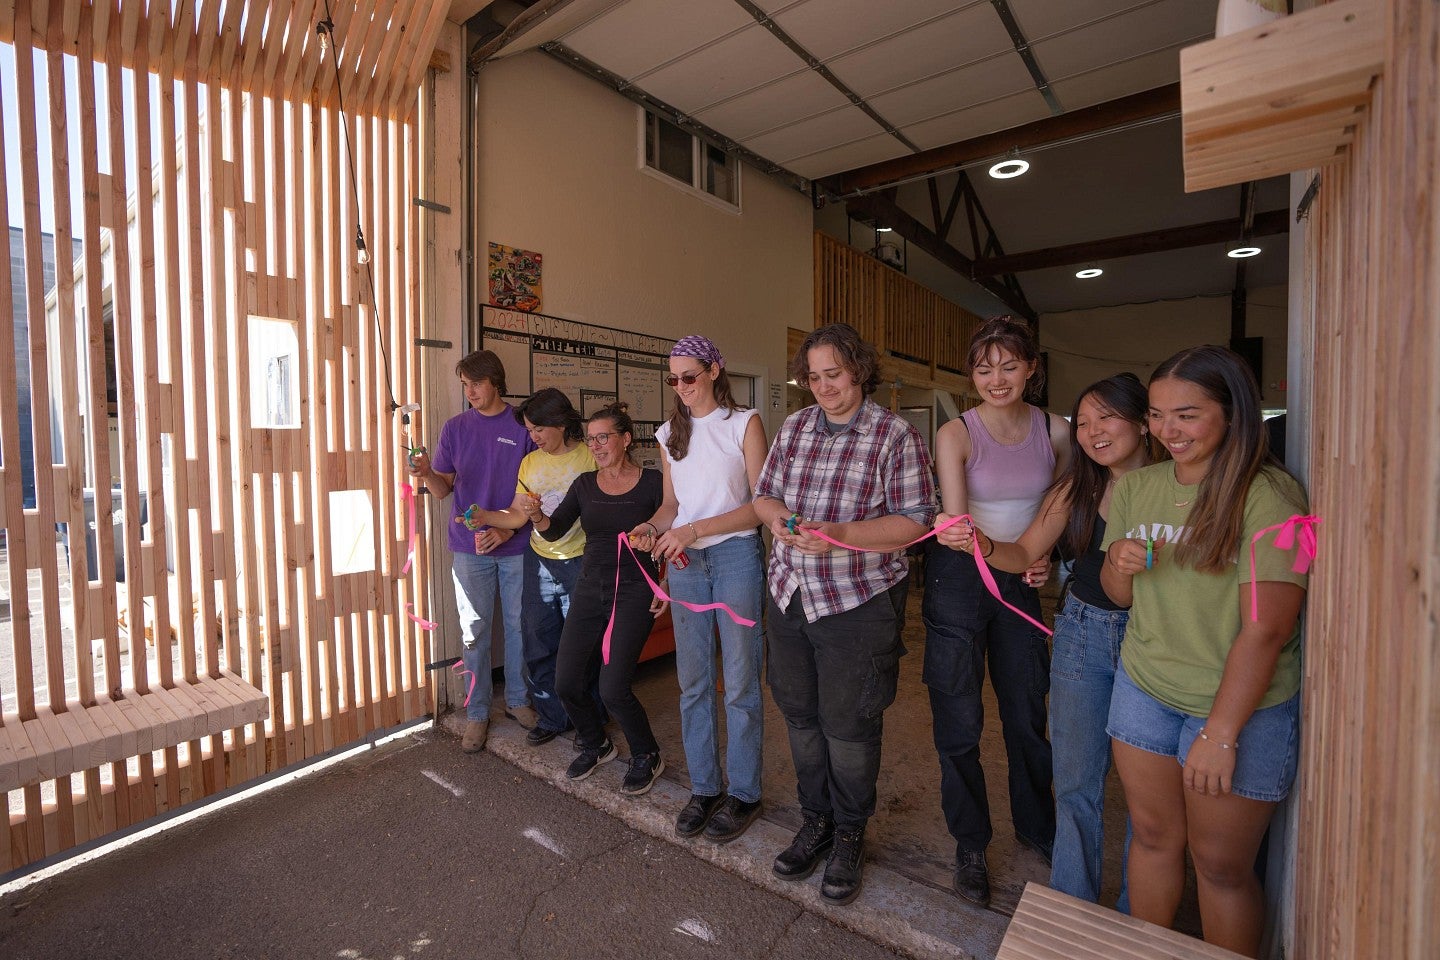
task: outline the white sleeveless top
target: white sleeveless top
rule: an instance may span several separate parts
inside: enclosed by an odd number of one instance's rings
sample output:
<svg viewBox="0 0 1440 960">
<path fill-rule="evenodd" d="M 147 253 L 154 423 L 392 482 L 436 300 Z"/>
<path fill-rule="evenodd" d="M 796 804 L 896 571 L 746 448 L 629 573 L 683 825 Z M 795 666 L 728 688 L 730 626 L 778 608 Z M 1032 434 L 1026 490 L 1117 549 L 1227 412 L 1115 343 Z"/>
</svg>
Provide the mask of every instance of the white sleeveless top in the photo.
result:
<svg viewBox="0 0 1440 960">
<path fill-rule="evenodd" d="M 656 431 L 656 438 L 669 467 L 671 482 L 679 506 L 674 527 L 727 513 L 751 501 L 752 495 L 743 450 L 743 440 L 750 421 L 759 414 L 753 409 L 731 410 L 721 407 L 703 417 L 693 418 L 690 442 L 686 456 L 680 461 L 672 460 L 666 444 L 671 431 L 668 421 Z M 702 537 L 694 544 L 694 548 L 703 549 L 737 536 L 756 536 L 755 528 L 731 533 Z"/>
</svg>

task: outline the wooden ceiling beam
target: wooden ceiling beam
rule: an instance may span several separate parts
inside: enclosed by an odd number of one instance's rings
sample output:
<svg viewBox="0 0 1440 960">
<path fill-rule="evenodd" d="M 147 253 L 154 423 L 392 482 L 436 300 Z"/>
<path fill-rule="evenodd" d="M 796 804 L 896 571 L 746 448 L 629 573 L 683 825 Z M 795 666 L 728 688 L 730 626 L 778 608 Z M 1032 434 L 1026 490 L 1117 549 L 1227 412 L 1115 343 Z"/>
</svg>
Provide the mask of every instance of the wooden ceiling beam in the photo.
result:
<svg viewBox="0 0 1440 960">
<path fill-rule="evenodd" d="M 997 132 L 854 169 L 826 180 L 842 197 L 940 173 L 1000 156 L 1016 148 L 1023 150 L 1109 129 L 1180 114 L 1180 87 L 1176 83 Z"/>
<path fill-rule="evenodd" d="M 986 278 L 1054 267 L 1080 264 L 1241 239 L 1245 222 L 1240 217 L 1036 250 L 979 260 L 973 264 L 973 277 Z M 1289 232 L 1289 210 L 1282 210 L 1255 214 L 1248 238 Z"/>
</svg>

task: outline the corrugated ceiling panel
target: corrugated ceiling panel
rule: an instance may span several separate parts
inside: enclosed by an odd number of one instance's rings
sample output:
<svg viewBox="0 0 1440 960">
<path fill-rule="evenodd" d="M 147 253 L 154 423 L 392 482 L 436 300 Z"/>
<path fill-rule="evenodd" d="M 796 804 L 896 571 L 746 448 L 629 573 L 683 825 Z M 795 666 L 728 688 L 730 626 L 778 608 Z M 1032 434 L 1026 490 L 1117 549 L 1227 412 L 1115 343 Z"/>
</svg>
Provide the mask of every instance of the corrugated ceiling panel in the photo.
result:
<svg viewBox="0 0 1440 960">
<path fill-rule="evenodd" d="M 563 38 L 564 43 L 573 50 L 627 79 L 633 79 L 755 22 L 746 12 L 731 0 L 686 0 L 682 16 L 672 0 L 629 0 Z"/>
<path fill-rule="evenodd" d="M 802 176 L 813 179 L 897 157 L 909 153 L 900 142 L 888 134 L 882 134 L 860 141 L 834 147 L 806 157 L 793 160 L 785 165 L 792 171 Z"/>
<path fill-rule="evenodd" d="M 1166 2 L 1168 0 L 1062 0 L 1009 0 L 1009 6 L 1024 34 L 1032 43 L 1108 18 L 1123 17 Z M 1191 1 L 1194 7 L 1208 8 L 1213 27 L 1215 2 L 1200 3 Z"/>
<path fill-rule="evenodd" d="M 736 140 L 744 140 L 845 105 L 849 102 L 834 86 L 814 72 L 806 69 L 798 73 L 730 99 L 695 114 L 696 119 Z"/>
<path fill-rule="evenodd" d="M 870 100 L 871 105 L 892 124 L 907 125 L 937 118 L 956 111 L 1034 88 L 1033 80 L 1018 54 L 1013 52 L 983 63 L 958 69 L 924 81 L 906 86 Z"/>
<path fill-rule="evenodd" d="M 1012 49 L 1012 44 L 998 16 L 990 4 L 986 3 L 965 9 L 928 26 L 864 48 L 835 60 L 828 65 L 840 79 L 862 96 L 868 97 Z"/>
<path fill-rule="evenodd" d="M 639 85 L 649 93 L 689 113 L 696 113 L 711 105 L 768 82 L 791 74 L 803 65 L 797 56 L 766 30 L 756 24 L 726 39 L 696 52 L 682 60 L 659 69 L 643 77 Z"/>
<path fill-rule="evenodd" d="M 922 149 L 930 149 L 1051 116 L 1051 112 L 1040 93 L 1033 89 L 932 120 L 904 127 L 901 131 Z"/>
<path fill-rule="evenodd" d="M 1195 43 L 1213 36 L 1213 6 L 1189 0 L 1165 0 L 1121 17 L 1116 17 L 1046 40 L 1033 41 L 1031 47 L 1041 67 L 1051 82 L 1174 45 Z"/>
<path fill-rule="evenodd" d="M 927 22 L 964 8 L 978 5 L 976 0 L 905 0 L 901 2 L 877 2 L 873 0 L 810 0 L 789 7 L 773 18 L 789 35 L 822 61 L 827 61 L 860 47 L 915 28 L 928 29 Z M 989 6 L 988 0 L 977 0 L 980 5 Z"/>
<path fill-rule="evenodd" d="M 1066 110 L 1073 110 L 1173 83 L 1178 80 L 1178 52 L 1172 48 L 1099 69 L 1075 77 L 1052 82 L 1052 90 Z"/>
<path fill-rule="evenodd" d="M 809 155 L 830 147 L 864 139 L 881 131 L 878 125 L 858 108 L 847 106 L 773 131 L 745 141 L 744 146 L 774 161 L 784 164 L 789 160 Z"/>
</svg>

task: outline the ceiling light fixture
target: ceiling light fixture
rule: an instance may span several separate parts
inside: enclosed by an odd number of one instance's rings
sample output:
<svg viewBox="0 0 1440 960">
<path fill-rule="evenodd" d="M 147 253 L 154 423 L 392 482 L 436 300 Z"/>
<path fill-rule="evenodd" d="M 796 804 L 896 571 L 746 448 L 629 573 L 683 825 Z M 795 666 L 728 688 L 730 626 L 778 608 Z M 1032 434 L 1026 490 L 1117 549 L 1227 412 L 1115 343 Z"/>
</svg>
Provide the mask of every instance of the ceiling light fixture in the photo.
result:
<svg viewBox="0 0 1440 960">
<path fill-rule="evenodd" d="M 874 229 L 876 233 L 887 233 L 893 231 L 893 227 L 883 226 L 878 226 Z"/>
<path fill-rule="evenodd" d="M 1227 251 L 1227 257 L 1234 259 L 1240 259 L 1252 257 L 1259 255 L 1262 251 L 1258 246 L 1238 246 Z"/>
<path fill-rule="evenodd" d="M 994 164 L 989 169 L 989 176 L 996 179 L 1010 179 L 1021 176 L 1029 170 L 1030 166 L 1029 161 L 1013 157 Z"/>
<path fill-rule="evenodd" d="M 1091 279 L 1101 276 L 1104 271 L 1100 268 L 1087 268 L 1076 272 L 1075 277 L 1081 279 Z"/>
</svg>

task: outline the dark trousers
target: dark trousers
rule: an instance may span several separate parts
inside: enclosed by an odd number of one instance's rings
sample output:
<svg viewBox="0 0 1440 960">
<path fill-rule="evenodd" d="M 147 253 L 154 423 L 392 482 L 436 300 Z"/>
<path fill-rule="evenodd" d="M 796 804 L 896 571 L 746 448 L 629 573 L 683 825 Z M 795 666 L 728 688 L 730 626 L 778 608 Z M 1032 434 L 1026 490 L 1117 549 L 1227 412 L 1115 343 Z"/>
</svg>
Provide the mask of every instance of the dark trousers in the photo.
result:
<svg viewBox="0 0 1440 960">
<path fill-rule="evenodd" d="M 767 600 L 768 681 L 774 698 L 787 723 L 800 806 L 807 811 L 829 815 L 841 826 L 862 826 L 875 812 L 884 710 L 895 698 L 899 659 L 905 652 L 897 633 L 897 599 L 903 604 L 903 580 L 900 586 L 879 594 L 856 608 L 806 623 L 798 590 L 783 611 L 770 596 Z"/>
<path fill-rule="evenodd" d="M 557 656 L 565 620 L 574 597 L 582 561 L 579 557 L 565 561 L 542 557 L 528 549 L 524 556 L 522 619 L 523 648 L 531 704 L 538 714 L 540 728 L 559 731 L 567 729 L 571 722 L 555 689 Z M 603 720 L 605 715 L 596 681 L 589 692 Z"/>
<path fill-rule="evenodd" d="M 1054 841 L 1055 816 L 1052 792 L 1052 751 L 1046 736 L 1046 697 L 1049 687 L 1049 654 L 1045 635 L 996 601 L 983 586 L 971 556 L 933 545 L 927 558 L 927 582 L 922 608 L 927 635 L 922 678 L 929 688 L 933 719 L 933 734 L 940 762 L 942 810 L 959 852 L 983 851 L 993 836 L 979 747 L 985 717 L 981 690 L 987 658 L 1000 715 L 1007 755 L 1012 823 L 1017 834 L 1049 851 Z M 1038 620 L 1041 615 L 1038 594 L 1016 575 L 993 570 L 1002 597 Z"/>
<path fill-rule="evenodd" d="M 576 743 L 581 749 L 595 748 L 604 743 L 603 718 L 589 694 L 598 676 L 599 690 L 605 706 L 619 722 L 632 754 L 652 753 L 659 751 L 644 708 L 631 689 L 639 657 L 655 621 L 648 608 L 653 596 L 645 583 L 621 582 L 615 617 L 609 664 L 602 664 L 602 638 L 611 613 L 615 582 L 604 575 L 580 577 L 563 629 L 556 664 L 556 690 L 577 732 Z"/>
</svg>

